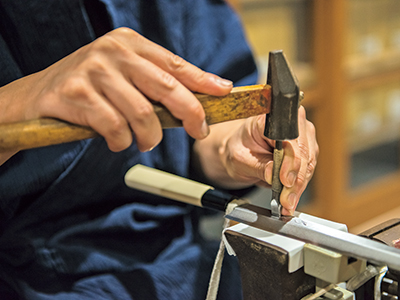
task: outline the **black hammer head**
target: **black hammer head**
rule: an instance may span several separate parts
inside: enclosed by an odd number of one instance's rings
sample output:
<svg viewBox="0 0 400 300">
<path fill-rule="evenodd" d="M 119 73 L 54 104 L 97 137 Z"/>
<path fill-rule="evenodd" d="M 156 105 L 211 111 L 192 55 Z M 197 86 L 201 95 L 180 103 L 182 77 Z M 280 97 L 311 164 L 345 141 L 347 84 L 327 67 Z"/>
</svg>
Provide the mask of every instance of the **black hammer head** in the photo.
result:
<svg viewBox="0 0 400 300">
<path fill-rule="evenodd" d="M 281 50 L 269 52 L 269 58 L 267 80 L 267 84 L 271 86 L 271 109 L 269 115 L 267 113 L 265 130 L 264 135 L 268 138 L 275 140 L 290 140 L 298 137 L 298 111 L 300 94 L 298 82 L 289 65 L 284 54 Z"/>
</svg>

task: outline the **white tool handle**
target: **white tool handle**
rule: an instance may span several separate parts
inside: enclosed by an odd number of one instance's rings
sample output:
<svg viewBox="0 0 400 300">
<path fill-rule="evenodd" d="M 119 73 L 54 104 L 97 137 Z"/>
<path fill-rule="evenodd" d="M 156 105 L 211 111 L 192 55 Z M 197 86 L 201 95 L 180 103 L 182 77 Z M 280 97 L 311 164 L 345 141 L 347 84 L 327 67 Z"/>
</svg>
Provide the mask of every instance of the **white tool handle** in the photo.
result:
<svg viewBox="0 0 400 300">
<path fill-rule="evenodd" d="M 127 186 L 146 192 L 150 193 L 175 200 L 202 207 L 204 205 L 204 201 L 202 204 L 202 199 L 205 193 L 209 191 L 214 191 L 214 187 L 191 180 L 165 172 L 138 164 L 131 168 L 125 175 L 125 182 Z"/>
</svg>

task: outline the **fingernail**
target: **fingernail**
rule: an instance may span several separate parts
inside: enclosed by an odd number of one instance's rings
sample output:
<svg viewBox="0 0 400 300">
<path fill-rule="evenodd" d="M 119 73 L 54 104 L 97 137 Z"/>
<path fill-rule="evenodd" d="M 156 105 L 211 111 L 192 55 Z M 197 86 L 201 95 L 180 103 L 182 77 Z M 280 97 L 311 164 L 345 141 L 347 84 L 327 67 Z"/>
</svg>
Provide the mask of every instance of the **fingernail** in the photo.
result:
<svg viewBox="0 0 400 300">
<path fill-rule="evenodd" d="M 144 152 L 148 152 L 152 151 L 155 147 L 155 146 L 152 147 L 143 151 Z"/>
<path fill-rule="evenodd" d="M 288 205 L 292 211 L 293 208 L 293 210 L 295 209 L 296 201 L 297 197 L 295 193 L 291 193 L 288 197 Z"/>
<path fill-rule="evenodd" d="M 206 121 L 207 120 L 204 120 L 201 128 L 201 132 L 203 136 L 203 137 L 207 137 L 209 135 L 210 131 L 210 129 Z"/>
<path fill-rule="evenodd" d="M 222 77 L 214 77 L 216 83 L 224 87 L 229 87 L 233 86 L 233 82 L 229 80 L 221 78 Z"/>
<path fill-rule="evenodd" d="M 291 173 L 290 171 L 287 178 L 290 186 L 288 187 L 292 187 L 295 183 L 296 177 L 297 179 L 297 174 L 295 172 L 291 171 Z"/>
</svg>

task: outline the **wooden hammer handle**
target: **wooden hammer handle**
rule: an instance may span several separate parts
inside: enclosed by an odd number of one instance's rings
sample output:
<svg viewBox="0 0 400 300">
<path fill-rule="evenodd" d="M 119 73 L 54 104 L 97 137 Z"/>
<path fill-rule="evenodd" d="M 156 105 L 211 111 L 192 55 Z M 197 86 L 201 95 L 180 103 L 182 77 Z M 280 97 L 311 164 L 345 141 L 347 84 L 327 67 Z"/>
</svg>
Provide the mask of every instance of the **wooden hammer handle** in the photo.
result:
<svg viewBox="0 0 400 300">
<path fill-rule="evenodd" d="M 56 119 L 45 118 L 28 121 L 4 124 L 0 124 L 0 152 L 15 151 L 75 141 L 99 136 L 100 135 L 91 128 L 73 124 Z M 246 118 L 252 116 L 269 113 L 271 97 L 271 89 L 269 85 L 256 85 L 252 86 L 238 87 L 232 89 L 231 93 L 225 96 L 214 96 L 203 94 L 195 94 L 205 110 L 206 120 L 209 125 L 231 120 Z M 162 128 L 182 127 L 181 121 L 177 119 L 162 105 L 158 103 L 153 103 L 154 109 L 161 122 Z"/>
</svg>

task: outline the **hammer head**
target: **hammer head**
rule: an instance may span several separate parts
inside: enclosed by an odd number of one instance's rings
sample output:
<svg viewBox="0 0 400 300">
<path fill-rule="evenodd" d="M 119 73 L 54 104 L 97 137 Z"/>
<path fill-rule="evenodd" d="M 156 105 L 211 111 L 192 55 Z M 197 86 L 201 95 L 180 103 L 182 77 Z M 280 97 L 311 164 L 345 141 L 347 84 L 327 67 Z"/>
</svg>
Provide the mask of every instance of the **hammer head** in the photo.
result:
<svg viewBox="0 0 400 300">
<path fill-rule="evenodd" d="M 298 112 L 300 93 L 298 82 L 289 65 L 284 54 L 281 50 L 269 52 L 269 59 L 267 79 L 267 84 L 271 86 L 271 110 L 269 114 L 267 114 L 264 135 L 268 138 L 275 140 L 290 140 L 298 137 Z"/>
</svg>

